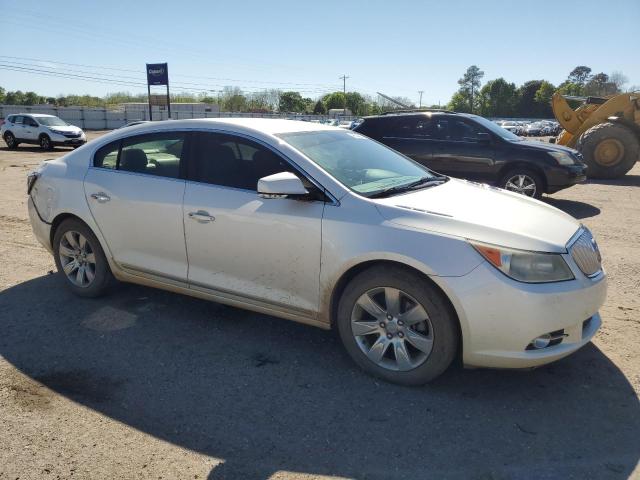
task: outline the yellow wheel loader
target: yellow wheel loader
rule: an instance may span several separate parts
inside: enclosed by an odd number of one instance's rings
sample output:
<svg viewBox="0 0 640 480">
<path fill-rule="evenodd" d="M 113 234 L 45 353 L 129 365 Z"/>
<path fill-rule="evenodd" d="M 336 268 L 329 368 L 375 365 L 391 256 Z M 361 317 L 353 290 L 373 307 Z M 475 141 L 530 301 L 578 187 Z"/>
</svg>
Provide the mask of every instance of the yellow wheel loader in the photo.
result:
<svg viewBox="0 0 640 480">
<path fill-rule="evenodd" d="M 639 158 L 640 154 L 640 93 L 625 93 L 606 98 L 594 97 L 579 97 L 565 96 L 555 93 L 552 98 L 552 106 L 555 117 L 564 130 L 557 136 L 556 143 L 577 149 L 582 153 L 583 159 L 588 166 L 587 175 L 593 178 L 617 178 L 625 175 Z M 583 103 L 574 111 L 566 100 L 578 100 Z"/>
</svg>

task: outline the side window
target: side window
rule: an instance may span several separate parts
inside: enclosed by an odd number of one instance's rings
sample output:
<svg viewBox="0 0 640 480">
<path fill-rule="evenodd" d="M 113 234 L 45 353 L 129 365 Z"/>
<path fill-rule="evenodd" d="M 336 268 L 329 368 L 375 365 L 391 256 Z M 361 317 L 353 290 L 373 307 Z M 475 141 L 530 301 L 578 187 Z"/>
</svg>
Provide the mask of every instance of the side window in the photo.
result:
<svg viewBox="0 0 640 480">
<path fill-rule="evenodd" d="M 172 178 L 180 178 L 180 164 L 183 154 L 185 134 L 175 132 L 168 132 L 143 135 L 123 139 L 117 163 L 117 169 L 132 172 Z"/>
<path fill-rule="evenodd" d="M 6 120 L 8 124 L 9 123 L 15 123 L 15 116 L 8 116 Z"/>
<path fill-rule="evenodd" d="M 292 167 L 283 159 L 269 149 L 249 140 L 231 135 L 203 132 L 197 133 L 193 154 L 193 171 L 190 176 L 193 180 L 205 183 L 256 191 L 258 180 L 263 177 L 285 171 L 293 171 Z"/>
<path fill-rule="evenodd" d="M 14 123 L 18 125 L 22 125 L 23 123 L 23 116 L 15 116 L 14 119 Z"/>
<path fill-rule="evenodd" d="M 37 127 L 38 127 L 38 123 L 31 117 L 23 117 L 23 121 L 26 126 Z"/>
<path fill-rule="evenodd" d="M 117 166 L 117 162 L 120 145 L 120 140 L 110 143 L 104 146 L 97 150 L 94 157 L 94 166 L 97 167 L 116 170 Z"/>
<path fill-rule="evenodd" d="M 402 138 L 406 138 L 429 139 L 434 138 L 434 124 L 429 117 L 422 115 L 418 117 L 400 117 L 395 121 L 386 134 L 386 136 L 390 136 Z"/>
<path fill-rule="evenodd" d="M 477 142 L 477 133 L 485 131 L 480 128 L 480 127 L 464 121 L 460 119 L 456 119 L 450 122 L 449 139 L 454 141 L 473 142 Z"/>
</svg>

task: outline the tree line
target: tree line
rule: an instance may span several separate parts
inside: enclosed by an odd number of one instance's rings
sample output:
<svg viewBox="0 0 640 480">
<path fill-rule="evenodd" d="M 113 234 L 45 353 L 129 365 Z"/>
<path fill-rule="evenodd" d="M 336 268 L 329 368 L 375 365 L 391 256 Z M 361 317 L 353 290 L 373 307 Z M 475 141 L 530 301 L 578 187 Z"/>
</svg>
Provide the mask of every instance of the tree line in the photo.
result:
<svg viewBox="0 0 640 480">
<path fill-rule="evenodd" d="M 458 81 L 459 89 L 453 95 L 446 107 L 454 111 L 475 113 L 489 117 L 549 118 L 553 116 L 550 104 L 551 96 L 557 91 L 565 95 L 582 96 L 605 96 L 621 92 L 627 83 L 627 78 L 620 72 L 592 74 L 592 69 L 586 66 L 578 66 L 571 71 L 564 82 L 556 86 L 545 80 L 530 80 L 519 86 L 500 77 L 483 84 L 484 72 L 477 66 L 472 64 Z M 317 98 L 303 97 L 300 92 L 271 89 L 254 92 L 245 92 L 238 87 L 227 86 L 213 95 L 209 91 L 197 94 L 183 93 L 171 94 L 171 103 L 200 102 L 219 105 L 222 111 L 267 113 L 274 112 L 317 114 L 326 114 L 329 110 L 346 108 L 356 116 L 373 115 L 400 108 L 388 100 L 353 91 L 349 92 L 335 91 Z M 122 103 L 133 102 L 147 102 L 147 95 L 124 92 L 111 93 L 102 97 L 86 95 L 70 95 L 54 97 L 41 96 L 34 92 L 7 91 L 0 86 L 0 104 L 23 105 L 47 104 L 57 106 L 114 107 Z M 413 108 L 415 104 L 406 97 L 392 97 L 397 101 Z M 430 108 L 440 108 L 436 104 Z M 633 87 L 629 91 L 637 89 Z"/>
<path fill-rule="evenodd" d="M 556 86 L 546 80 L 530 80 L 518 87 L 501 77 L 487 82 L 483 87 L 481 82 L 484 72 L 477 66 L 472 64 L 458 81 L 459 89 L 453 96 L 448 105 L 449 109 L 461 112 L 474 113 L 489 117 L 552 118 L 551 97 L 556 92 L 566 95 L 583 97 L 588 96 L 604 97 L 622 92 L 628 80 L 620 71 L 607 74 L 603 72 L 592 74 L 592 69 L 587 66 L 576 66 L 562 83 Z M 637 89 L 637 87 L 631 87 L 629 91 Z"/>
</svg>

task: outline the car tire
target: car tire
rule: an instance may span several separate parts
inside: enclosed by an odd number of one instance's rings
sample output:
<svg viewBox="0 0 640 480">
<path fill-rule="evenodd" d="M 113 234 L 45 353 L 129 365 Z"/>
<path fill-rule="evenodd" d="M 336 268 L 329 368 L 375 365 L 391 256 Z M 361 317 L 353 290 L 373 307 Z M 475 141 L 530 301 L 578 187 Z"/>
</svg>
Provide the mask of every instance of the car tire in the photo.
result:
<svg viewBox="0 0 640 480">
<path fill-rule="evenodd" d="M 359 273 L 348 284 L 342 294 L 337 311 L 336 325 L 345 348 L 355 363 L 368 373 L 389 382 L 409 386 L 423 385 L 439 376 L 449 367 L 456 355 L 459 336 L 458 321 L 446 299 L 440 291 L 417 273 L 399 267 L 376 266 Z M 419 323 L 412 323 L 422 315 L 416 314 L 413 318 L 406 314 L 419 306 L 426 315 L 426 320 Z M 360 305 L 367 304 L 369 299 L 374 303 L 367 308 L 374 308 L 377 316 L 373 316 Z M 386 298 L 394 298 L 398 291 L 398 301 L 389 302 Z"/>
<path fill-rule="evenodd" d="M 77 295 L 84 297 L 97 297 L 106 293 L 114 280 L 106 257 L 97 238 L 87 225 L 76 219 L 69 219 L 62 222 L 55 231 L 53 240 L 54 258 L 59 275 L 63 278 L 66 285 Z"/>
<path fill-rule="evenodd" d="M 49 136 L 45 134 L 44 134 L 39 137 L 39 144 L 41 149 L 45 151 L 50 151 L 54 149 L 54 147 Z"/>
<path fill-rule="evenodd" d="M 12 150 L 17 148 L 19 144 L 19 143 L 15 137 L 11 132 L 6 132 L 4 135 L 4 140 L 7 146 L 7 148 Z"/>
<path fill-rule="evenodd" d="M 510 191 L 528 196 L 532 198 L 540 199 L 545 188 L 544 182 L 541 176 L 533 170 L 518 167 L 509 170 L 503 175 L 498 183 L 498 187 Z"/>
<path fill-rule="evenodd" d="M 634 165 L 640 155 L 640 139 L 636 133 L 626 126 L 611 122 L 606 122 L 590 128 L 581 136 L 577 144 L 577 149 L 582 153 L 584 161 L 587 165 L 587 175 L 592 178 L 609 179 L 618 178 L 625 175 Z"/>
</svg>

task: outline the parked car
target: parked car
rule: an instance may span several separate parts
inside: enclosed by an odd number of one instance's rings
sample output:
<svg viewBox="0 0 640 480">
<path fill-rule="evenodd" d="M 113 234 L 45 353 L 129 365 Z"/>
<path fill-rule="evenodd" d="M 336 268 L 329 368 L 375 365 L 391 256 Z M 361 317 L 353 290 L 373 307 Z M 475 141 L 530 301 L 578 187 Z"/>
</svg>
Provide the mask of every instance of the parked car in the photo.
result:
<svg viewBox="0 0 640 480">
<path fill-rule="evenodd" d="M 338 331 L 348 353 L 366 372 L 400 384 L 421 384 L 441 375 L 458 355 L 467 366 L 512 368 L 537 366 L 564 357 L 589 342 L 602 323 L 598 311 L 606 297 L 606 280 L 594 236 L 572 217 L 550 206 L 510 192 L 438 175 L 389 148 L 352 131 L 305 122 L 244 118 L 184 120 L 142 124 L 107 134 L 86 147 L 46 163 L 28 177 L 29 215 L 35 236 L 53 255 L 61 281 L 79 296 L 94 297 L 106 292 L 113 278 L 177 292 Z"/>
<path fill-rule="evenodd" d="M 542 124 L 538 122 L 537 122 L 529 124 L 526 128 L 526 135 L 529 136 L 540 136 L 542 135 L 542 131 L 544 127 L 543 124 Z"/>
<path fill-rule="evenodd" d="M 486 119 L 476 115 L 437 111 L 424 112 L 398 113 L 367 117 L 354 130 L 385 144 L 437 172 L 456 177 L 488 183 L 538 199 L 544 193 L 553 193 L 586 180 L 586 166 L 582 163 L 580 154 L 573 149 L 561 148 L 547 143 L 526 141 Z"/>
<path fill-rule="evenodd" d="M 51 150 L 56 146 L 64 146 L 79 147 L 87 142 L 85 134 L 80 128 L 69 124 L 56 116 L 41 114 L 17 114 L 8 116 L 5 122 L 0 128 L 0 134 L 10 150 L 18 147 L 20 143 L 34 144 L 39 145 L 44 150 Z"/>
</svg>

